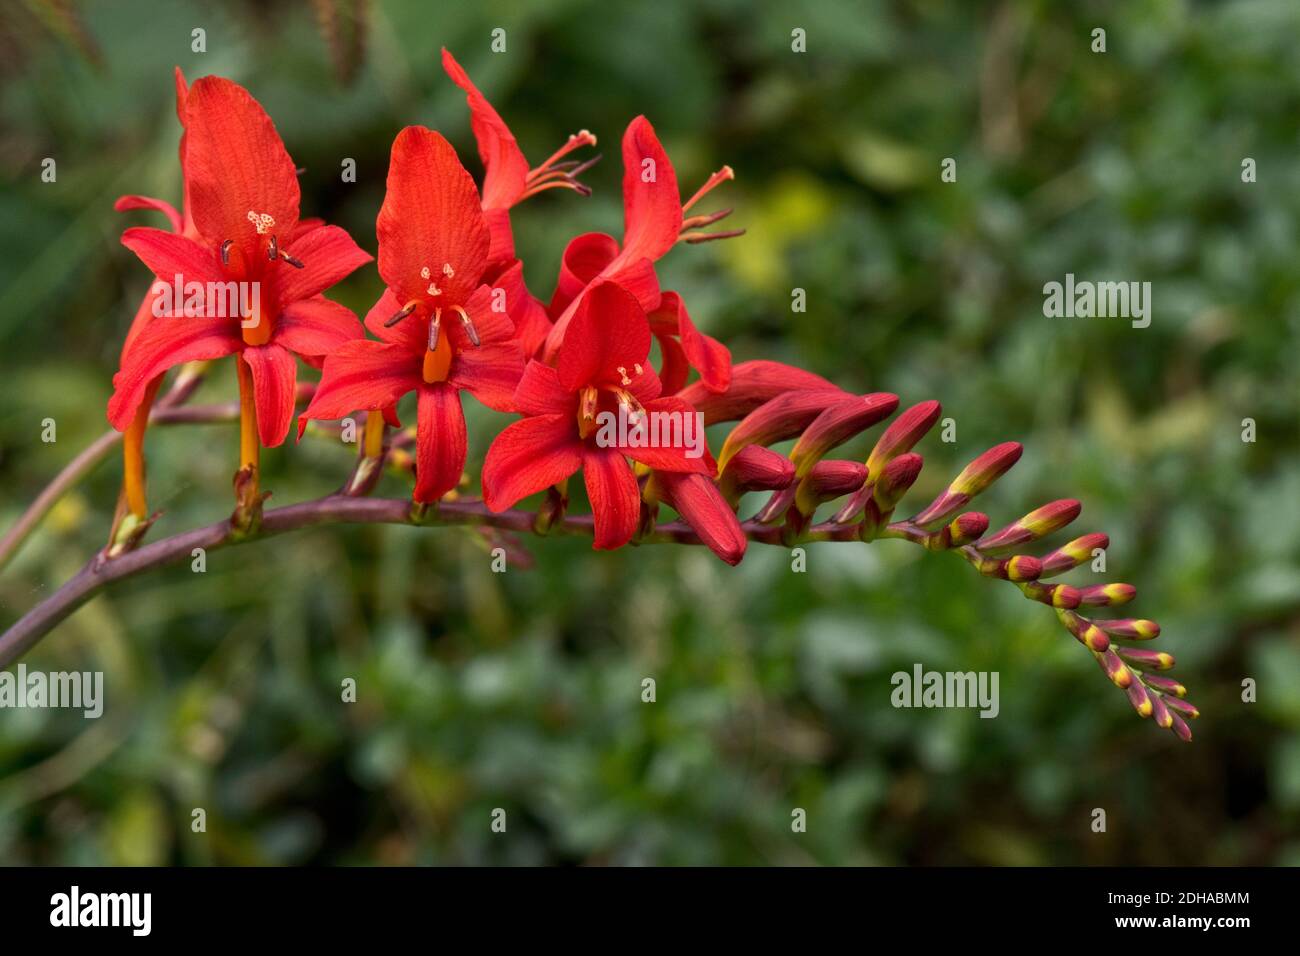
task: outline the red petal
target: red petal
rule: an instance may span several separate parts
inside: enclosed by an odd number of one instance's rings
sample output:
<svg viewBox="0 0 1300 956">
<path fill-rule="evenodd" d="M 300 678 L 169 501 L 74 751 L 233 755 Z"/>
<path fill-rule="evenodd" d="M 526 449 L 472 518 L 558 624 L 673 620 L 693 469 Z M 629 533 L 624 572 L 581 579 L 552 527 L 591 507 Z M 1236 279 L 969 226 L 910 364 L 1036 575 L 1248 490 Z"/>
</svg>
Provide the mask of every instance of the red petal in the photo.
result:
<svg viewBox="0 0 1300 956">
<path fill-rule="evenodd" d="M 279 345 L 302 356 L 327 356 L 345 342 L 364 338 L 363 328 L 353 312 L 340 304 L 318 295 L 311 298 L 297 300 L 287 305 L 277 321 L 273 340 Z"/>
<path fill-rule="evenodd" d="M 677 474 L 658 472 L 655 479 L 663 488 L 671 505 L 709 548 L 727 563 L 734 566 L 743 558 L 748 542 L 736 516 L 713 482 L 704 476 L 693 474 Z"/>
<path fill-rule="evenodd" d="M 623 447 L 619 449 L 623 454 L 658 471 L 691 472 L 712 476 L 716 474 L 716 465 L 708 449 L 702 421 L 696 417 L 696 410 L 678 398 L 666 398 L 646 402 L 644 407 L 650 418 L 647 425 L 647 438 L 658 443 L 651 447 Z"/>
<path fill-rule="evenodd" d="M 491 510 L 499 512 L 512 506 L 520 500 L 559 482 L 575 473 L 583 464 L 582 447 L 572 415 L 556 414 L 525 418 L 510 425 L 497 436 L 487 453 L 482 474 L 484 501 Z"/>
<path fill-rule="evenodd" d="M 498 290 L 503 293 L 506 313 L 510 318 L 515 330 L 515 337 L 527 357 L 533 355 L 550 330 L 551 324 L 543 306 L 529 292 L 524 279 L 522 262 L 516 260 L 506 268 L 491 282 L 495 307 Z"/>
<path fill-rule="evenodd" d="M 458 390 L 446 382 L 433 385 L 422 385 L 418 391 L 416 478 L 414 500 L 424 503 L 434 503 L 458 485 L 463 472 L 467 454 L 467 438 L 465 421 Z"/>
<path fill-rule="evenodd" d="M 594 517 L 595 531 L 593 547 L 597 549 L 615 549 L 628 543 L 637 529 L 640 512 L 640 489 L 632 469 L 618 450 L 587 447 L 583 451 L 582 461 L 584 478 Z"/>
<path fill-rule="evenodd" d="M 509 412 L 514 410 L 513 396 L 524 370 L 524 358 L 518 344 L 512 341 L 462 350 L 456 355 L 449 381 L 455 387 L 469 390 L 480 402 L 498 411 Z"/>
<path fill-rule="evenodd" d="M 121 238 L 122 244 L 133 251 L 158 279 L 170 286 L 179 274 L 182 283 L 197 282 L 227 281 L 221 270 L 219 256 L 212 247 L 181 235 L 153 228 L 133 227 L 125 231 Z"/>
<path fill-rule="evenodd" d="M 386 195 L 376 225 L 379 242 L 379 272 L 402 301 L 416 300 L 431 306 L 463 305 L 478 285 L 487 263 L 489 233 L 482 214 L 477 189 L 452 148 L 441 135 L 424 127 L 408 126 L 399 133 L 392 148 Z M 442 291 L 436 298 L 426 291 L 431 282 Z M 454 275 L 445 275 L 443 266 L 449 266 Z M 423 269 L 429 269 L 429 279 L 421 278 Z"/>
<path fill-rule="evenodd" d="M 154 317 L 154 309 L 155 301 L 161 293 L 152 285 L 150 290 L 145 294 L 128 330 L 120 353 L 119 364 L 123 362 L 134 341 Z"/>
<path fill-rule="evenodd" d="M 784 393 L 766 402 L 747 415 L 729 434 L 720 452 L 719 461 L 724 468 L 731 456 L 748 444 L 770 445 L 799 435 L 828 407 L 849 401 L 860 402 L 859 398 L 836 389 L 797 391 Z"/>
<path fill-rule="evenodd" d="M 706 388 L 717 393 L 726 391 L 731 381 L 731 352 L 721 343 L 696 329 L 680 296 L 674 292 L 665 292 L 661 300 L 660 309 L 675 313 L 682 347 L 691 366 L 699 372 Z"/>
<path fill-rule="evenodd" d="M 639 116 L 628 125 L 622 144 L 624 171 L 623 183 L 625 223 L 623 247 L 617 261 L 621 266 L 643 257 L 656 261 L 676 243 L 682 227 L 681 201 L 674 169 L 648 120 L 643 116 Z"/>
<path fill-rule="evenodd" d="M 482 204 L 484 209 L 507 209 L 518 201 L 525 189 L 529 165 L 508 126 L 473 83 L 448 50 L 442 48 L 442 66 L 455 84 L 465 91 L 471 114 L 471 124 L 485 170 Z"/>
<path fill-rule="evenodd" d="M 633 295 L 645 311 L 656 309 L 660 302 L 660 291 L 657 276 L 649 259 L 641 258 L 626 266 L 607 268 L 596 281 L 600 279 L 617 283 Z M 563 341 L 569 325 L 587 292 L 593 286 L 589 286 L 565 307 L 548 334 L 542 354 L 544 360 L 553 361 Z"/>
<path fill-rule="evenodd" d="M 228 318 L 154 318 L 146 325 L 123 356 L 122 367 L 114 377 L 114 391 L 107 408 L 108 420 L 119 432 L 128 426 L 143 398 L 146 386 L 157 376 L 177 365 L 190 361 L 215 359 L 236 351 L 243 345 L 236 326 L 233 330 Z"/>
<path fill-rule="evenodd" d="M 491 263 L 506 262 L 515 259 L 513 232 L 508 210 L 485 208 L 483 212 L 484 221 L 489 231 L 489 247 L 487 258 Z"/>
<path fill-rule="evenodd" d="M 582 467 L 582 447 L 572 415 L 538 415 L 512 423 L 493 441 L 484 461 L 484 503 L 494 511 L 503 511 L 525 498 L 562 481 Z"/>
<path fill-rule="evenodd" d="M 617 241 L 613 237 L 603 233 L 587 233 L 576 237 L 570 241 L 563 254 L 555 291 L 548 309 L 553 318 L 561 315 L 568 306 L 617 256 L 619 249 Z"/>
<path fill-rule="evenodd" d="M 687 386 L 681 393 L 681 397 L 703 412 L 709 424 L 743 418 L 756 408 L 773 398 L 786 392 L 804 390 L 833 390 L 837 388 L 833 383 L 813 373 L 781 363 L 764 360 L 756 360 L 733 365 L 730 383 L 725 393 L 716 394 L 702 381 Z"/>
<path fill-rule="evenodd" d="M 247 215 L 271 216 L 274 222 L 266 234 L 291 237 L 298 220 L 300 193 L 295 166 L 269 116 L 246 89 L 227 79 L 208 75 L 193 83 L 186 98 L 186 167 L 193 218 L 199 233 L 215 244 L 232 238 L 248 258 L 260 252 L 264 241 Z"/>
<path fill-rule="evenodd" d="M 119 212 L 131 210 L 146 209 L 163 213 L 169 220 L 173 232 L 180 233 L 183 227 L 181 214 L 171 204 L 159 199 L 136 195 L 125 195 L 117 199 L 113 208 Z"/>
<path fill-rule="evenodd" d="M 636 365 L 647 366 L 651 335 L 644 311 L 632 295 L 615 283 L 601 282 L 584 295 L 574 316 L 556 365 L 562 385 L 573 392 L 586 385 L 621 384 L 620 366 L 632 378 Z"/>
<path fill-rule="evenodd" d="M 400 346 L 359 339 L 341 345 L 326 358 L 320 382 L 308 409 L 299 416 L 298 436 L 302 435 L 308 420 L 336 420 L 358 410 L 387 409 L 406 393 L 420 386 L 419 367 L 406 349 Z"/>
<path fill-rule="evenodd" d="M 683 388 L 689 375 L 690 366 L 683 349 L 677 339 L 666 335 L 656 335 L 661 351 L 661 367 L 659 373 L 663 392 L 667 394 L 675 394 Z"/>
<path fill-rule="evenodd" d="M 284 441 L 293 418 L 296 389 L 296 362 L 289 351 L 273 343 L 265 346 L 247 347 L 242 351 L 242 357 L 248 364 L 252 374 L 257 423 L 261 444 L 266 447 L 276 447 Z"/>
<path fill-rule="evenodd" d="M 346 231 L 336 226 L 323 226 L 294 238 L 286 250 L 305 267 L 300 269 L 278 262 L 274 269 L 277 301 L 282 308 L 295 301 L 312 297 L 324 291 L 372 260 L 372 256 L 360 248 Z"/>
<path fill-rule="evenodd" d="M 534 415 L 563 414 L 572 418 L 576 411 L 576 394 L 562 387 L 556 369 L 534 360 L 529 362 L 517 387 L 513 399 L 516 409 L 523 414 Z"/>
</svg>

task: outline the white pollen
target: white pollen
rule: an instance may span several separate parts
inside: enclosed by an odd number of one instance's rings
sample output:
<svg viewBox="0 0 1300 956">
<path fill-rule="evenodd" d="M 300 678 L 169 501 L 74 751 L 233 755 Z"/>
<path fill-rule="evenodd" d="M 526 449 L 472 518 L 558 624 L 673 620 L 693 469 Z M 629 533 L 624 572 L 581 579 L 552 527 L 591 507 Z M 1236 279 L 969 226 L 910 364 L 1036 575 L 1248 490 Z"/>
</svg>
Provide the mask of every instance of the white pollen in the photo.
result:
<svg viewBox="0 0 1300 956">
<path fill-rule="evenodd" d="M 431 274 L 429 267 L 425 266 L 421 270 L 420 274 L 422 279 L 429 279 Z"/>
<path fill-rule="evenodd" d="M 450 263 L 444 263 L 442 270 L 443 274 L 449 278 L 454 277 L 454 271 Z"/>
</svg>

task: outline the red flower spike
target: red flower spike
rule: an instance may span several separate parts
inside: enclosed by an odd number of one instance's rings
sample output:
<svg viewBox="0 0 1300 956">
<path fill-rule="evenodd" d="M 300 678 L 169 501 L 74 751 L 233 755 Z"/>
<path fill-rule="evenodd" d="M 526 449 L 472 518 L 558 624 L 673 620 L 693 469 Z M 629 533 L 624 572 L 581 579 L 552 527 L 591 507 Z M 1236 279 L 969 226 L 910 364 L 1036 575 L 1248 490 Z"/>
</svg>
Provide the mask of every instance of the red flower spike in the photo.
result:
<svg viewBox="0 0 1300 956">
<path fill-rule="evenodd" d="M 268 116 L 245 89 L 220 77 L 198 79 L 184 97 L 185 174 L 195 233 L 178 235 L 153 229 L 132 228 L 122 239 L 169 288 L 179 274 L 184 283 L 244 284 L 248 301 L 223 295 L 219 302 L 204 297 L 198 318 L 184 315 L 158 316 L 144 323 L 125 348 L 107 413 L 111 424 L 120 431 L 128 426 L 151 381 L 176 364 L 242 352 L 252 372 L 260 443 L 271 447 L 283 441 L 292 418 L 297 369 L 290 352 L 306 357 L 320 356 L 363 334 L 352 312 L 323 298 L 320 293 L 371 259 L 341 228 L 318 225 L 304 230 L 298 222 L 298 188 L 295 168 Z M 178 75 L 178 94 L 184 80 Z"/>
<path fill-rule="evenodd" d="M 570 476 L 581 466 L 595 517 L 595 548 L 608 549 L 626 545 L 637 529 L 640 510 L 640 490 L 627 457 L 660 472 L 693 472 L 712 476 L 717 468 L 709 455 L 691 459 L 684 448 L 601 445 L 600 413 L 622 411 L 627 417 L 658 414 L 691 415 L 694 410 L 679 398 L 659 398 L 660 382 L 648 363 L 650 333 L 645 314 L 634 296 L 615 283 L 607 282 L 595 286 L 582 300 L 555 369 L 533 360 L 527 367 L 513 398 L 518 411 L 528 417 L 505 428 L 489 449 L 483 469 L 484 500 L 490 509 L 497 512 Z"/>
</svg>

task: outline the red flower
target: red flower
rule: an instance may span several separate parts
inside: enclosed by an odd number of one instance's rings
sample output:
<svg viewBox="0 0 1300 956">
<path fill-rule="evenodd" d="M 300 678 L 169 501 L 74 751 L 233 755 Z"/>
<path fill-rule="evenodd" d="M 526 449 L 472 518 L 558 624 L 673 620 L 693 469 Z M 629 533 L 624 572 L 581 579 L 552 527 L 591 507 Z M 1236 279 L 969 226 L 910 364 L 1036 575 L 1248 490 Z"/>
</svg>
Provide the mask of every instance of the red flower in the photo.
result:
<svg viewBox="0 0 1300 956">
<path fill-rule="evenodd" d="M 494 308 L 494 289 L 481 281 L 488 263 L 490 241 L 476 186 L 449 144 L 439 134 L 422 127 L 406 127 L 393 144 L 385 199 L 378 218 L 379 270 L 389 289 L 366 317 L 366 327 L 384 341 L 361 340 L 344 344 L 326 358 L 322 379 L 310 407 L 299 417 L 299 435 L 309 419 L 336 419 L 358 409 L 384 409 L 394 423 L 393 405 L 410 390 L 418 392 L 417 477 L 414 500 L 434 503 L 458 484 L 467 454 L 466 426 L 458 392 L 466 388 L 487 406 L 504 411 L 513 410 L 512 397 L 523 370 L 523 359 L 508 315 Z"/>
<path fill-rule="evenodd" d="M 202 295 L 197 304 L 178 315 L 180 302 L 173 303 L 172 314 L 149 318 L 125 349 L 107 414 L 114 428 L 126 429 L 154 377 L 178 364 L 240 352 L 251 370 L 261 444 L 272 447 L 283 441 L 293 416 L 296 370 L 293 355 L 321 356 L 364 333 L 351 311 L 323 297 L 322 292 L 371 259 L 341 228 L 298 219 L 299 193 L 296 169 L 269 117 L 245 89 L 221 77 L 198 79 L 184 99 L 185 172 L 194 232 L 177 234 L 151 228 L 128 228 L 121 241 L 139 256 L 165 286 L 200 284 Z"/>
<path fill-rule="evenodd" d="M 465 92 L 471 113 L 471 125 L 485 170 L 481 203 L 490 238 L 488 258 L 492 265 L 486 270 L 484 281 L 506 292 L 506 307 L 525 355 L 533 355 L 550 330 L 551 323 L 544 307 L 526 288 L 520 263 L 515 256 L 509 210 L 520 201 L 547 189 L 567 188 L 588 196 L 591 191 L 576 178 L 596 160 L 581 163 L 560 161 L 573 150 L 596 143 L 596 137 L 585 130 L 570 136 L 565 144 L 538 167 L 531 169 L 515 138 L 504 121 L 445 47 L 442 52 L 443 66 L 450 78 Z"/>
<path fill-rule="evenodd" d="M 715 474 L 715 464 L 707 451 L 693 459 L 683 447 L 646 447 L 600 442 L 597 422 L 602 412 L 617 412 L 620 406 L 632 416 L 664 414 L 694 415 L 694 409 L 678 398 L 660 398 L 661 384 L 648 363 L 651 337 L 645 314 L 635 297 L 614 282 L 597 284 L 581 301 L 555 368 L 531 361 L 513 397 L 518 410 L 527 417 L 505 428 L 489 449 L 483 469 L 484 500 L 491 510 L 502 511 L 529 495 L 562 481 L 581 468 L 595 517 L 594 547 L 609 550 L 626 544 L 636 531 L 640 513 L 641 489 L 626 456 L 659 471 Z"/>
<path fill-rule="evenodd" d="M 717 171 L 685 204 L 681 201 L 675 171 L 650 122 L 642 115 L 630 122 L 622 141 L 625 230 L 621 246 L 613 237 L 595 232 L 572 239 L 563 256 L 557 288 L 548 310 L 555 321 L 542 350 L 542 359 L 553 361 L 584 292 L 599 280 L 614 280 L 634 294 L 651 317 L 652 327 L 666 353 L 666 373 L 673 369 L 671 362 L 680 357 L 700 371 L 707 388 L 723 392 L 729 383 L 730 354 L 720 342 L 696 332 L 677 296 L 664 305 L 653 264 L 679 241 L 695 242 L 740 234 L 688 232 L 723 218 L 730 210 L 710 215 L 684 218 L 684 214 L 716 185 L 735 176 L 729 166 Z M 673 392 L 684 382 L 684 368 L 681 379 L 672 371 Z"/>
</svg>

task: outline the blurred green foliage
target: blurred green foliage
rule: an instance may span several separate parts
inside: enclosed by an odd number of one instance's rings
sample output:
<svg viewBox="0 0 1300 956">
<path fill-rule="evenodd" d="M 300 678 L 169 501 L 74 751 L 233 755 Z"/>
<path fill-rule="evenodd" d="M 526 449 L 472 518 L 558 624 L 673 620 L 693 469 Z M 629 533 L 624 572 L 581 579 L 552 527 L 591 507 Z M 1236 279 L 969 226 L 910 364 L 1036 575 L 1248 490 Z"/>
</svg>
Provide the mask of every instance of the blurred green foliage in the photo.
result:
<svg viewBox="0 0 1300 956">
<path fill-rule="evenodd" d="M 12 863 L 1300 863 L 1300 446 L 1295 369 L 1300 358 L 1300 179 L 1294 118 L 1300 114 L 1300 7 L 1291 0 L 1097 2 L 611 2 L 441 4 L 373 0 L 352 80 L 307 3 L 121 3 L 7 7 L 0 17 L 0 516 L 6 525 L 83 445 L 99 434 L 121 339 L 150 278 L 116 238 L 151 215 L 111 211 L 122 192 L 180 198 L 171 66 L 243 82 L 272 114 L 303 173 L 303 211 L 344 225 L 371 251 L 391 140 L 404 124 L 442 128 L 478 172 L 463 99 L 436 64 L 440 45 L 454 50 L 537 162 L 582 126 L 598 133 L 607 159 L 585 177 L 595 196 L 548 193 L 516 211 L 516 235 L 534 293 L 549 298 L 561 249 L 574 233 L 621 229 L 619 135 L 637 112 L 656 123 L 687 191 L 724 162 L 739 175 L 707 206 L 732 205 L 744 239 L 675 251 L 661 266 L 665 287 L 682 290 L 697 324 L 745 358 L 793 361 L 852 389 L 940 399 L 958 425 L 955 445 L 927 439 L 918 502 L 994 441 L 1023 440 L 1024 461 L 982 501 L 997 526 L 1054 497 L 1083 499 L 1080 529 L 1110 532 L 1110 578 L 1139 585 L 1137 613 L 1157 618 L 1203 716 L 1190 746 L 1140 720 L 1047 611 L 949 557 L 897 543 L 811 546 L 808 574 L 791 574 L 787 552 L 758 547 L 733 571 L 701 550 L 660 546 L 596 555 L 581 540 L 528 541 L 536 567 L 491 574 L 485 542 L 470 531 L 375 527 L 318 530 L 210 555 L 205 575 L 181 567 L 125 583 L 79 612 L 27 658 L 30 667 L 105 670 L 108 709 L 98 722 L 54 711 L 0 711 L 0 861 Z M 0 623 L 9 623 L 68 576 L 105 540 L 121 470 L 114 458 L 65 500 L 0 578 Z M 158 535 L 227 515 L 237 436 L 228 425 L 151 432 L 151 503 L 166 510 Z M 1001 715 L 892 709 L 889 674 L 919 661 L 931 669 L 1000 671 Z M 1154 322 L 1044 319 L 1041 287 L 1067 274 L 1154 283 Z M 350 450 L 310 440 L 266 453 L 267 483 L 281 504 L 329 492 L 348 471 Z M 362 313 L 379 294 L 378 274 L 363 269 L 331 294 Z M 473 409 L 472 463 L 504 417 Z M 232 397 L 234 373 L 222 364 L 198 400 Z M 352 2 L 327 0 L 342 33 L 353 34 Z M 1109 833 L 1090 832 L 1092 807 L 1108 809 Z M 508 836 L 489 832 L 494 807 L 508 811 Z M 791 288 L 807 290 L 808 313 L 790 313 Z M 343 678 L 357 679 L 358 703 L 339 703 Z M 208 833 L 191 833 L 191 808 L 207 809 Z M 507 53 L 489 52 L 492 28 L 507 29 Z M 957 159 L 957 183 L 939 182 L 942 158 Z M 808 810 L 807 834 L 790 832 L 793 807 Z M 58 183 L 40 182 L 42 158 L 57 159 Z M 1239 700 L 1244 677 L 1258 681 L 1258 704 Z M 807 30 L 807 54 L 791 53 L 792 28 Z M 641 703 L 642 678 L 657 680 L 657 703 Z M 57 443 L 40 442 L 44 417 L 58 421 Z M 1242 158 L 1257 161 L 1258 183 L 1242 183 Z M 193 28 L 206 29 L 207 53 L 190 52 Z M 339 181 L 346 157 L 357 160 L 358 182 Z M 1089 49 L 1096 26 L 1107 29 L 1107 52 Z M 1243 418 L 1256 420 L 1258 441 L 1241 441 Z"/>
</svg>

